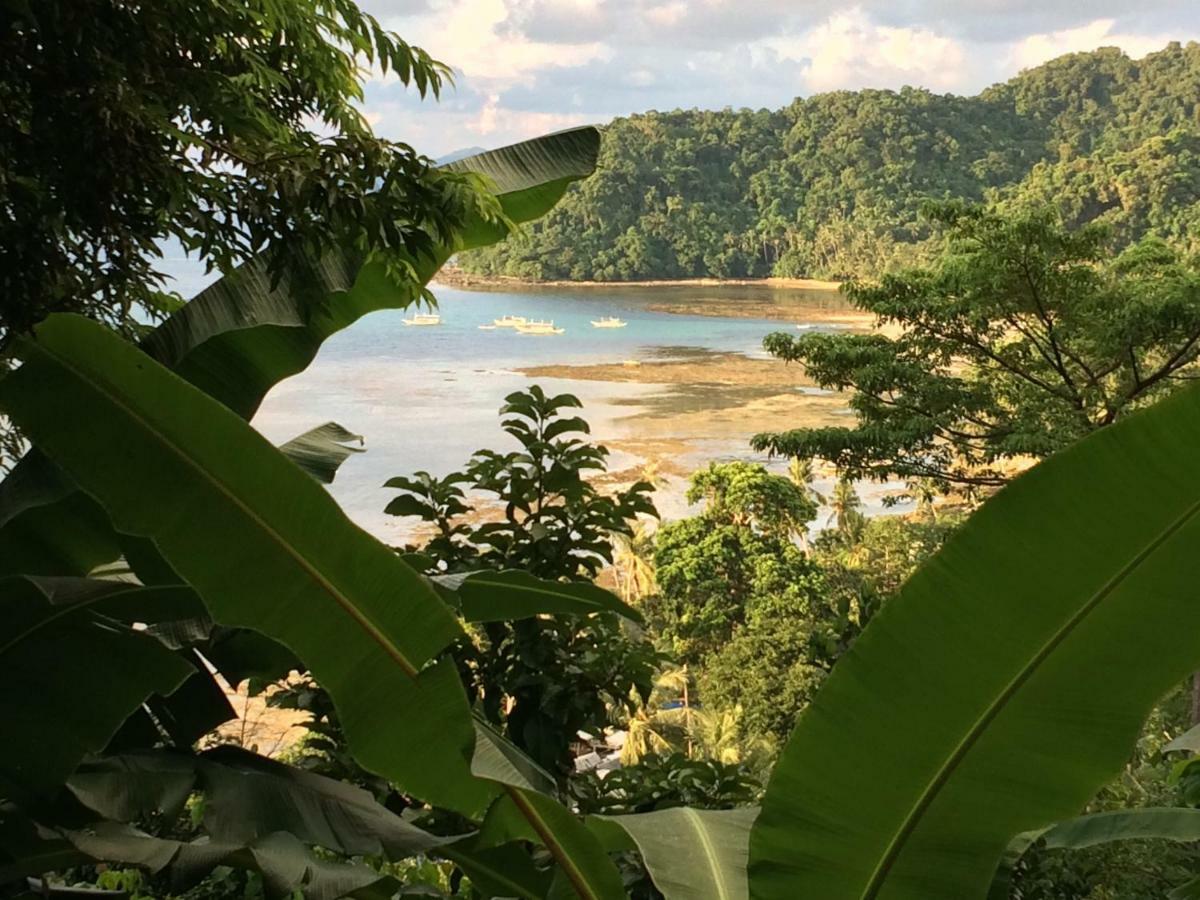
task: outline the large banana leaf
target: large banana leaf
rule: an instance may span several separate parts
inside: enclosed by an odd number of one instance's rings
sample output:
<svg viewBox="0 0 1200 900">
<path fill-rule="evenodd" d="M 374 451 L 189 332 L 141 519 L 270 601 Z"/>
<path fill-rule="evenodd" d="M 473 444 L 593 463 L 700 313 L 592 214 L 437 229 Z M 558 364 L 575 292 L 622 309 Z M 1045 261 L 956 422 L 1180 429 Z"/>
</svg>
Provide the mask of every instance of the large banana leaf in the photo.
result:
<svg viewBox="0 0 1200 900">
<path fill-rule="evenodd" d="M 126 719 L 152 694 L 166 695 L 176 690 L 195 671 L 186 659 L 147 634 L 129 628 L 131 621 L 154 622 L 161 616 L 195 614 L 195 594 L 184 588 L 145 588 L 135 585 L 79 579 L 47 579 L 8 578 L 0 581 L 0 600 L 4 606 L 5 633 L 0 638 L 0 718 L 12 737 L 0 742 L 0 796 L 15 797 L 48 790 L 62 783 L 86 753 L 103 750 Z"/>
<path fill-rule="evenodd" d="M 297 654 L 331 695 L 359 762 L 430 802 L 470 812 L 482 810 L 493 790 L 471 776 L 468 762 L 475 738 L 463 688 L 451 663 L 427 664 L 461 633 L 456 620 L 426 581 L 375 540 L 352 524 L 320 485 L 286 459 L 242 419 L 101 326 L 76 316 L 53 316 L 39 327 L 22 366 L 0 383 L 0 405 L 79 486 L 101 500 L 119 531 L 152 538 L 168 564 L 198 592 L 216 622 L 264 631 Z"/>
<path fill-rule="evenodd" d="M 819 897 L 823 900 L 968 900 L 985 896 L 998 859 L 1012 836 L 1071 816 L 1121 767 L 1152 703 L 1200 664 L 1200 466 L 1200 391 L 1192 387 L 1080 443 L 1022 476 L 985 505 L 875 618 L 805 710 L 774 771 L 751 840 L 750 889 L 755 898 Z"/>
<path fill-rule="evenodd" d="M 498 848 L 514 840 L 526 840 L 544 845 L 559 863 L 548 896 L 554 898 L 575 896 L 585 900 L 621 900 L 625 895 L 620 875 L 601 842 L 593 832 L 571 812 L 551 798 L 534 791 L 506 785 L 506 793 L 489 810 L 481 828 L 478 844 L 481 849 Z"/>
<path fill-rule="evenodd" d="M 252 416 L 266 392 L 278 381 L 307 367 L 323 340 L 370 311 L 408 306 L 452 253 L 500 241 L 508 233 L 505 224 L 476 216 L 468 221 L 459 244 L 442 247 L 435 257 L 412 260 L 416 277 L 402 288 L 386 276 L 380 263 L 363 264 L 350 254 L 330 254 L 313 270 L 311 283 L 281 282 L 273 288 L 263 265 L 253 264 L 203 290 L 146 339 L 144 350 L 243 416 Z M 591 126 L 545 136 L 460 160 L 446 166 L 447 171 L 480 173 L 490 178 L 501 209 L 512 222 L 525 222 L 542 216 L 553 207 L 570 183 L 593 173 L 599 148 L 599 132 Z"/>
<path fill-rule="evenodd" d="M 468 220 L 459 244 L 442 247 L 434 257 L 412 260 L 414 277 L 401 287 L 387 277 L 379 263 L 363 263 L 351 254 L 332 253 L 312 267 L 304 279 L 286 278 L 274 286 L 263 264 L 253 261 L 205 289 L 154 331 L 142 344 L 146 352 L 244 417 L 251 417 L 271 386 L 308 366 L 323 341 L 370 311 L 409 306 L 452 253 L 503 239 L 508 225 L 477 216 Z M 0 485 L 0 573 L 83 574 L 117 556 L 116 542 L 99 509 L 78 494 L 73 484 L 34 450 Z M 519 223 L 537 218 L 552 208 L 570 183 L 594 172 L 599 146 L 599 131 L 588 126 L 546 136 L 460 160 L 446 167 L 453 171 L 482 173 L 491 179 L 500 206 L 509 221 Z"/>
<path fill-rule="evenodd" d="M 137 821 L 156 816 L 172 822 L 194 790 L 204 795 L 202 823 L 209 836 L 218 842 L 243 844 L 286 830 L 307 844 L 320 846 L 350 856 L 380 856 L 396 861 L 449 844 L 456 838 L 431 835 L 378 804 L 366 790 L 274 761 L 235 747 L 221 747 L 198 755 L 159 751 L 146 751 L 85 762 L 66 784 L 81 804 L 111 820 L 122 822 Z"/>
<path fill-rule="evenodd" d="M 631 838 L 639 851 L 655 885 L 667 900 L 748 900 L 746 869 L 750 829 L 759 811 L 757 807 L 746 807 L 729 810 L 706 810 L 680 807 L 630 815 L 593 817 L 606 825 L 617 825 Z"/>
</svg>

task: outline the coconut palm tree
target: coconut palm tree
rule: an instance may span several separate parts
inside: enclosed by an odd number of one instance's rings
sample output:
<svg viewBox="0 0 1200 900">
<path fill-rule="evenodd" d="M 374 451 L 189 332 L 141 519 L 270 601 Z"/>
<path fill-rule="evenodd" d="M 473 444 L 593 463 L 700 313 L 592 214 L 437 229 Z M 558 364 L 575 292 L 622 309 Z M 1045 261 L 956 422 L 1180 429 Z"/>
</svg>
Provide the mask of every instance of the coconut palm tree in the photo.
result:
<svg viewBox="0 0 1200 900">
<path fill-rule="evenodd" d="M 825 496 L 815 489 L 814 484 L 816 477 L 816 470 L 813 458 L 803 458 L 798 456 L 791 459 L 788 469 L 788 477 L 796 486 L 801 488 L 811 499 L 819 505 L 823 505 L 827 502 Z"/>
<path fill-rule="evenodd" d="M 865 517 L 861 511 L 862 501 L 849 478 L 843 476 L 838 479 L 830 500 L 831 514 L 826 524 L 833 524 L 838 532 L 848 540 L 855 540 L 865 523 Z"/>
<path fill-rule="evenodd" d="M 646 755 L 672 751 L 683 743 L 690 758 L 693 745 L 691 733 L 693 711 L 689 702 L 690 675 L 686 666 L 665 668 L 656 677 L 649 700 L 645 703 L 639 703 L 636 711 L 625 724 L 627 735 L 620 757 L 622 765 L 633 765 Z"/>
<path fill-rule="evenodd" d="M 631 535 L 614 535 L 613 571 L 620 595 L 625 602 L 632 605 L 642 598 L 654 593 L 657 589 L 653 561 L 654 539 L 645 522 L 638 521 L 635 525 Z"/>
</svg>

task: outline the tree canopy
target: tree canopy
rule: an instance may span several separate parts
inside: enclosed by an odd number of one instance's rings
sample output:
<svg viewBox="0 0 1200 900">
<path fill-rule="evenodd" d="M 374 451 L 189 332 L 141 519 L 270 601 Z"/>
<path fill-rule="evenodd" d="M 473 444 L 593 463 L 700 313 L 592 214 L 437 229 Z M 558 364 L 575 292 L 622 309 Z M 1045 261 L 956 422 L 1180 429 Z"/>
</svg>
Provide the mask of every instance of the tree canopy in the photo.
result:
<svg viewBox="0 0 1200 900">
<path fill-rule="evenodd" d="M 1200 104 L 1200 44 L 1172 44 L 1135 62 L 1114 47 L 1064 56 L 970 97 L 934 94 L 922 89 L 841 91 L 798 99 L 783 109 L 651 112 L 616 119 L 606 128 L 598 175 L 576 186 L 553 213 L 529 229 L 524 239 L 463 257 L 462 264 L 471 271 L 524 277 L 617 280 L 653 278 L 870 275 L 924 260 L 932 231 L 918 214 L 926 200 L 989 200 L 1019 207 L 1048 201 L 1073 225 L 1108 222 L 1122 246 L 1149 235 L 1193 245 L 1200 216 Z"/>
<path fill-rule="evenodd" d="M 1049 210 L 1005 214 L 956 203 L 930 207 L 931 218 L 946 228 L 946 251 L 933 265 L 848 284 L 845 291 L 858 306 L 875 314 L 890 328 L 868 334 L 771 334 L 764 344 L 775 356 L 800 363 L 822 387 L 854 390 L 849 402 L 859 418 L 855 427 L 831 427 L 758 435 L 754 445 L 783 455 L 829 459 L 852 476 L 931 478 L 940 484 L 999 485 L 1011 474 L 1013 461 L 1047 456 L 1157 397 L 1187 377 L 1200 352 L 1200 263 L 1157 238 L 1145 238 L 1110 259 L 1110 229 L 1095 224 L 1071 231 Z"/>
<path fill-rule="evenodd" d="M 410 261 L 453 233 L 480 196 L 468 188 L 473 178 L 430 170 L 428 161 L 408 145 L 376 138 L 358 107 L 367 66 L 394 75 L 423 94 L 438 94 L 448 69 L 387 30 L 350 0 L 243 0 L 132 2 L 125 0 L 48 0 L 36 3 L 8 3 L 0 17 L 0 233 L 0 340 L 26 329 L 53 311 L 77 311 L 126 328 L 176 304 L 159 264 L 163 242 L 171 238 L 211 266 L 226 270 L 265 250 L 276 275 L 336 247 L 381 259 L 398 279 L 411 276 Z"/>
</svg>

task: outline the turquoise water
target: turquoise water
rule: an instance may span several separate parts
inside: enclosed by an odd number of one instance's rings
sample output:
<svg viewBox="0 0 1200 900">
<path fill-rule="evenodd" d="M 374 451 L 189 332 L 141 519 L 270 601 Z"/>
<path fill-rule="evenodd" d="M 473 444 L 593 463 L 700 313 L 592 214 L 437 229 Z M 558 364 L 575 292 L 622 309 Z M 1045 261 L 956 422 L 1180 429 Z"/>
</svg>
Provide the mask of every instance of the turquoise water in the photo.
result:
<svg viewBox="0 0 1200 900">
<path fill-rule="evenodd" d="M 424 470 L 440 475 L 463 466 L 473 451 L 482 447 L 509 449 L 511 440 L 499 430 L 497 412 L 506 394 L 527 386 L 532 379 L 515 370 L 534 366 L 670 358 L 698 350 L 733 351 L 762 357 L 761 340 L 770 331 L 829 327 L 821 319 L 845 305 L 837 294 L 752 288 L 639 288 L 508 291 L 466 291 L 434 285 L 444 323 L 427 327 L 404 326 L 403 319 L 412 313 L 386 311 L 372 314 L 329 340 L 308 370 L 281 383 L 269 394 L 253 424 L 278 443 L 330 419 L 365 437 L 366 452 L 348 459 L 330 490 L 356 522 L 384 539 L 403 541 L 412 525 L 381 514 L 391 494 L 380 487 L 388 477 Z M 704 412 L 705 388 L 538 378 L 547 391 L 569 391 L 580 396 L 597 441 L 638 438 L 642 427 L 636 416 L 652 398 L 658 413 L 673 406 Z M 700 433 L 689 445 L 685 463 L 697 466 L 714 457 L 756 458 L 747 445 L 747 434 L 715 441 Z M 548 336 L 522 335 L 510 329 L 480 330 L 479 326 L 507 314 L 553 320 L 566 333 Z M 721 309 L 785 307 L 787 320 L 671 313 L 660 308 L 697 307 Z M 681 513 L 682 480 L 668 486 L 660 506 Z M 629 322 L 624 329 L 596 329 L 589 321 L 613 314 Z M 640 462 L 628 454 L 614 453 L 610 467 L 617 470 Z"/>
<path fill-rule="evenodd" d="M 727 318 L 708 315 L 687 315 L 647 308 L 650 304 L 674 306 L 704 302 L 704 298 L 727 300 L 740 296 L 752 303 L 759 288 L 696 289 L 678 288 L 539 290 L 529 292 L 469 291 L 435 286 L 443 322 L 440 326 L 410 327 L 403 324 L 410 312 L 388 311 L 373 314 L 368 320 L 330 340 L 322 350 L 322 359 L 376 358 L 438 364 L 470 362 L 473 367 L 530 366 L 569 362 L 610 361 L 644 357 L 650 348 L 672 346 L 740 352 L 762 356 L 761 339 L 772 330 L 787 329 L 792 323 L 760 318 Z M 478 328 L 506 314 L 551 321 L 566 331 L 561 335 L 526 335 L 504 327 L 489 331 Z M 797 315 L 803 315 L 803 298 L 812 297 L 815 303 L 843 305 L 838 297 L 827 292 L 778 292 L 768 292 L 796 299 Z M 629 323 L 622 329 L 593 328 L 591 321 L 606 316 L 617 316 Z"/>
</svg>

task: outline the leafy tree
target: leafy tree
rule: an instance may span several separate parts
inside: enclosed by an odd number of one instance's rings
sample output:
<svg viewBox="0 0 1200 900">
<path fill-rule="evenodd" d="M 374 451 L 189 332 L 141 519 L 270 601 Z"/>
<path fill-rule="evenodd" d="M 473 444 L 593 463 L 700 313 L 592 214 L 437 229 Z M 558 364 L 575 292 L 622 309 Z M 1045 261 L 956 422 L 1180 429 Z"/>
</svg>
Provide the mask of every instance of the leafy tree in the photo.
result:
<svg viewBox="0 0 1200 900">
<path fill-rule="evenodd" d="M 567 413 L 582 405 L 572 394 L 548 396 L 537 385 L 507 397 L 501 411 L 502 427 L 522 448 L 508 453 L 478 450 L 465 470 L 436 479 L 427 473 L 389 479 L 386 486 L 403 491 L 385 507 L 390 515 L 417 516 L 434 527 L 435 537 L 422 547 L 407 548 L 427 557 L 432 571 L 453 573 L 492 569 L 519 569 L 544 578 L 589 581 L 613 560 L 613 539 L 633 539 L 637 515 L 655 515 L 648 482 L 639 482 L 612 495 L 601 493 L 586 476 L 606 469 L 607 449 L 584 440 L 590 428 L 584 419 Z M 462 645 L 459 661 L 472 694 L 490 721 L 503 727 L 507 736 L 546 768 L 564 775 L 570 771 L 570 746 L 579 730 L 602 731 L 613 709 L 628 705 L 631 694 L 649 695 L 656 656 L 649 647 L 625 635 L 615 614 L 584 617 L 558 616 L 484 623 L 474 642 Z"/>
<path fill-rule="evenodd" d="M 763 344 L 777 357 L 800 363 L 821 386 L 854 390 L 850 402 L 858 418 L 857 426 L 808 429 L 755 436 L 754 446 L 784 455 L 828 458 L 850 477 L 930 478 L 940 485 L 992 486 L 1002 484 L 1022 460 L 1047 456 L 1160 396 L 1188 377 L 1200 350 L 1200 266 L 1160 241 L 1147 239 L 1110 260 L 1107 230 L 1096 227 L 1067 230 L 1048 211 L 1007 215 L 954 203 L 930 207 L 929 214 L 948 228 L 948 249 L 936 265 L 846 286 L 851 300 L 893 327 L 894 334 L 769 335 Z"/>
<path fill-rule="evenodd" d="M 691 504 L 706 499 L 704 511 L 698 516 L 664 524 L 657 532 L 654 556 L 658 593 L 643 603 L 649 625 L 677 660 L 693 665 L 724 644 L 746 620 L 756 599 L 779 594 L 804 596 L 813 575 L 801 549 L 791 540 L 816 514 L 815 504 L 787 478 L 771 474 L 758 463 L 714 463 L 694 475 L 686 498 Z"/>
<path fill-rule="evenodd" d="M 78 310 L 119 326 L 134 327 L 137 309 L 153 313 L 174 307 L 159 262 L 162 241 L 173 238 L 204 261 L 225 271 L 265 249 L 276 275 L 337 245 L 382 259 L 398 279 L 410 278 L 409 258 L 431 252 L 434 237 L 445 237 L 463 224 L 465 205 L 479 202 L 469 178 L 429 169 L 429 161 L 407 145 L 375 137 L 359 108 L 365 67 L 374 66 L 435 97 L 449 74 L 447 68 L 385 29 L 351 0 L 304 0 L 283 5 L 265 0 L 209 3 L 50 0 L 6 5 L 0 37 L 0 90 L 7 122 L 0 139 L 0 339 L 27 329 L 51 311 Z"/>
</svg>

